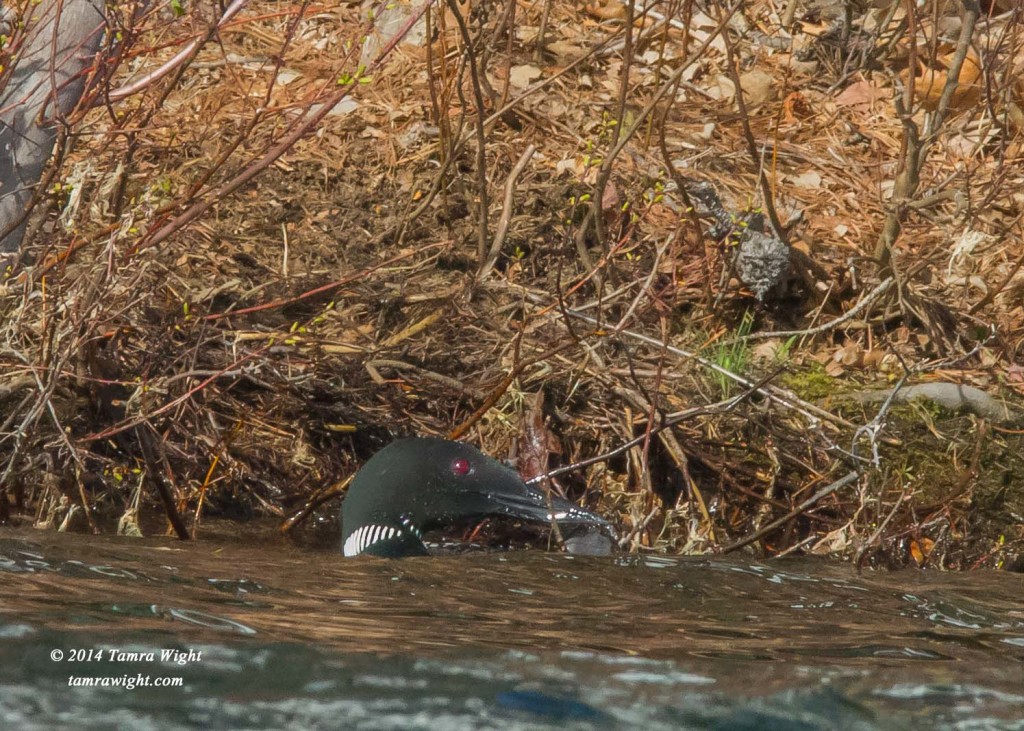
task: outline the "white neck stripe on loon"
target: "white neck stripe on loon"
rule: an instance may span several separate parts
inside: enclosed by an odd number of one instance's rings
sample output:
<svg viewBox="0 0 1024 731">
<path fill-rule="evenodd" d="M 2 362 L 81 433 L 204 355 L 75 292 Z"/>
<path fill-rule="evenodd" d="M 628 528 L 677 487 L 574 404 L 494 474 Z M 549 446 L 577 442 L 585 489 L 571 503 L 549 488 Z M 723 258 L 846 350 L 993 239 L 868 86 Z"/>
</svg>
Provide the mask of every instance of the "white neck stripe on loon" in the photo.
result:
<svg viewBox="0 0 1024 731">
<path fill-rule="evenodd" d="M 381 541 L 388 540 L 402 534 L 400 530 L 390 526 L 375 525 L 361 526 L 347 538 L 343 547 L 344 556 L 351 557 L 358 555 L 371 546 Z"/>
<path fill-rule="evenodd" d="M 402 514 L 399 519 L 403 526 L 407 529 L 418 539 L 422 540 L 422 533 L 413 523 L 411 519 L 408 515 Z"/>
</svg>

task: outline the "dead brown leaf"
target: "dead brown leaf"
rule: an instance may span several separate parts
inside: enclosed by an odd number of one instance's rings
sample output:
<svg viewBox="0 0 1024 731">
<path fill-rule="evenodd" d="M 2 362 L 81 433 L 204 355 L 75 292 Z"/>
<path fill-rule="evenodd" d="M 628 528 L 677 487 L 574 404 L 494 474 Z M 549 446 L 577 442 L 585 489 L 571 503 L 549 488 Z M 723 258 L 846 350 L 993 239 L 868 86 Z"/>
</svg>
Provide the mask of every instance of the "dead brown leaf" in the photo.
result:
<svg viewBox="0 0 1024 731">
<path fill-rule="evenodd" d="M 915 98 L 928 109 L 933 109 L 937 106 L 948 80 L 948 72 L 955 54 L 951 49 L 937 57 L 934 67 L 928 67 L 919 62 L 915 73 L 914 88 Z M 980 92 L 980 86 L 977 82 L 982 74 L 980 60 L 973 49 L 969 48 L 958 77 L 958 85 L 953 94 L 951 105 L 954 109 L 961 108 L 975 102 Z M 903 69 L 899 75 L 904 84 L 908 83 L 910 76 L 909 69 Z"/>
<path fill-rule="evenodd" d="M 888 98 L 890 94 L 889 88 L 879 86 L 876 82 L 867 80 L 860 80 L 846 87 L 835 99 L 835 104 L 839 107 L 869 107 L 877 101 Z"/>
<path fill-rule="evenodd" d="M 799 91 L 794 91 L 787 95 L 783 102 L 783 115 L 784 121 L 788 124 L 795 124 L 804 119 L 807 119 L 814 116 L 814 110 L 803 95 Z"/>
<path fill-rule="evenodd" d="M 529 64 L 512 66 L 509 72 L 509 82 L 514 88 L 523 89 L 529 86 L 542 76 L 542 70 L 536 66 Z"/>
<path fill-rule="evenodd" d="M 934 547 L 934 541 L 927 538 L 922 538 L 910 541 L 910 551 L 913 558 L 918 566 L 923 566 L 927 560 Z"/>
<path fill-rule="evenodd" d="M 618 0 L 607 0 L 603 3 L 586 4 L 585 9 L 591 15 L 601 20 L 608 20 L 621 19 L 625 18 L 625 6 Z"/>
</svg>

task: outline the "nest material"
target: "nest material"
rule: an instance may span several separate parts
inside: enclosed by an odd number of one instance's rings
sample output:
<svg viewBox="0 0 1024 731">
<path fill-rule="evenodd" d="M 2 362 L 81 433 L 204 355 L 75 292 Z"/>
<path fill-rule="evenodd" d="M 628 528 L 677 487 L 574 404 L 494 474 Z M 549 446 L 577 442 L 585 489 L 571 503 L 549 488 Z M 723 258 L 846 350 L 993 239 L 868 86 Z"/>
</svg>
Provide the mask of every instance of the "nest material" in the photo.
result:
<svg viewBox="0 0 1024 731">
<path fill-rule="evenodd" d="M 168 503 L 192 532 L 204 516 L 293 515 L 324 488 L 343 481 L 374 450 L 399 433 L 449 433 L 461 424 L 488 453 L 556 466 L 607 454 L 599 463 L 559 478 L 563 491 L 620 524 L 624 548 L 677 552 L 714 551 L 785 519 L 757 541 L 766 554 L 802 549 L 851 556 L 878 548 L 895 563 L 917 559 L 910 542 L 944 565 L 1001 561 L 1024 536 L 993 552 L 961 537 L 974 525 L 956 484 L 927 498 L 945 518 L 923 526 L 905 494 L 917 484 L 904 474 L 870 475 L 794 514 L 795 506 L 848 469 L 838 458 L 872 414 L 831 413 L 827 395 L 855 379 L 889 380 L 901 364 L 939 357 L 934 331 L 890 299 L 792 349 L 744 340 L 743 335 L 806 328 L 850 309 L 876 276 L 857 259 L 872 248 L 887 203 L 879 198 L 878 160 L 898 154 L 901 122 L 873 112 L 875 76 L 831 91 L 809 76 L 784 76 L 798 87 L 786 98 L 769 95 L 749 120 L 754 135 L 775 145 L 777 208 L 809 211 L 793 245 L 813 241 L 820 272 L 778 310 L 767 295 L 785 268 L 782 242 L 749 235 L 736 267 L 750 289 L 714 286 L 730 259 L 702 236 L 669 185 L 675 167 L 695 166 L 733 201 L 758 197 L 758 164 L 745 155 L 731 100 L 712 93 L 724 73 L 724 56 L 710 48 L 682 95 L 652 128 L 667 157 L 636 135 L 612 166 L 604 196 L 596 193 L 603 151 L 649 102 L 667 70 L 684 56 L 683 37 L 669 25 L 664 45 L 642 44 L 630 69 L 615 55 L 596 50 L 586 65 L 568 66 L 616 28 L 581 23 L 578 8 L 555 4 L 539 74 L 559 79 L 496 117 L 486 117 L 535 79 L 533 39 L 498 34 L 502 12 L 472 21 L 470 39 L 505 39 L 475 47 L 486 124 L 476 127 L 476 88 L 461 59 L 467 40 L 452 15 L 433 19 L 434 45 L 401 47 L 372 78 L 361 78 L 355 58 L 364 19 L 352 5 L 323 6 L 308 16 L 248 14 L 199 55 L 174 86 L 159 86 L 114 111 L 104 105 L 79 118 L 74 146 L 60 159 L 59 180 L 16 277 L 4 284 L 0 449 L 4 516 L 59 527 L 108 527 L 128 514 L 146 530 L 163 529 Z M 915 297 L 953 309 L 951 343 L 971 344 L 969 281 L 1014 277 L 1006 250 L 985 242 L 955 266 L 943 255 L 946 231 L 923 215 L 905 219 L 900 266 L 915 273 Z M 996 231 L 1016 204 L 1015 166 L 994 165 L 974 170 L 971 184 L 992 200 L 962 225 Z M 971 376 L 982 381 L 1018 357 L 1020 308 L 1011 285 L 988 303 L 987 315 L 1008 335 Z M 191 17 L 170 24 L 154 15 L 145 20 L 131 66 L 146 69 L 169 58 L 191 33 Z M 507 215 L 507 237 L 491 274 L 480 282 L 481 180 L 488 188 L 488 233 Z M 332 112 L 271 165 L 259 167 L 303 112 Z M 539 148 L 503 209 L 495 202 L 527 143 Z M 929 180 L 960 164 L 952 133 L 928 164 Z M 790 66 L 738 40 L 736 51 L 774 76 Z M 559 439 L 561 453 L 521 437 L 530 421 Z M 616 120 L 608 99 L 628 71 L 627 114 Z M 785 361 L 802 400 L 771 378 Z M 337 504 L 326 504 L 306 524 L 331 524 Z M 956 201 L 939 199 L 933 214 L 954 220 Z M 328 104 L 341 84 L 351 86 L 349 102 Z M 1018 139 L 999 148 L 1004 156 L 1019 155 Z M 869 142 L 844 145 L 857 128 Z M 721 371 L 747 374 L 738 384 Z"/>
</svg>

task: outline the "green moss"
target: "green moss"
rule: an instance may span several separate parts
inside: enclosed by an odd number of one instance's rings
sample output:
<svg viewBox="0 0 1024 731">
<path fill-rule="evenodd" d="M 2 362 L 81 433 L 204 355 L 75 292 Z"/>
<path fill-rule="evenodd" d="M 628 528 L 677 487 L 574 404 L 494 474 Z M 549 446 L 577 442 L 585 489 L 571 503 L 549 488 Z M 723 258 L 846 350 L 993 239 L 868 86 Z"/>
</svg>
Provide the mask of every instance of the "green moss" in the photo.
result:
<svg viewBox="0 0 1024 731">
<path fill-rule="evenodd" d="M 783 374 L 779 379 L 782 386 L 792 391 L 801 398 L 808 401 L 816 401 L 849 390 L 849 385 L 845 381 L 831 377 L 826 373 L 823 365 L 812 361 L 798 371 L 793 371 Z"/>
<path fill-rule="evenodd" d="M 891 466 L 886 481 L 889 489 L 911 488 L 914 492 L 913 504 L 920 506 L 947 506 L 956 514 L 965 515 L 977 535 L 992 535 L 1010 530 L 1024 510 L 1024 491 L 1019 475 L 1024 474 L 1024 436 L 987 428 L 981 433 L 979 420 L 972 416 L 953 414 L 931 402 L 916 401 L 895 406 L 887 415 L 885 436 L 897 438 L 900 444 L 882 447 L 883 463 Z M 976 471 L 972 476 L 971 469 L 976 460 Z"/>
</svg>

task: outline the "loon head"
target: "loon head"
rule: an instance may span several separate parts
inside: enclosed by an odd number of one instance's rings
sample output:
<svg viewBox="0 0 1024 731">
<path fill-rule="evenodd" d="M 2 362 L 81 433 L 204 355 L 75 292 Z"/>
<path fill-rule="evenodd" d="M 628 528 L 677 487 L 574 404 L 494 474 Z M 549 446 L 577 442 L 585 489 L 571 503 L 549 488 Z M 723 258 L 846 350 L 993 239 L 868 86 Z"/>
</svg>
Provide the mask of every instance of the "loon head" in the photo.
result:
<svg viewBox="0 0 1024 731">
<path fill-rule="evenodd" d="M 527 486 L 515 471 L 469 445 L 439 438 L 408 438 L 393 442 L 373 456 L 358 473 L 350 486 L 342 507 L 342 535 L 344 556 L 350 557 L 362 554 L 393 557 L 429 554 L 421 537 L 425 531 L 445 526 L 464 518 L 503 516 L 538 522 L 556 521 L 575 524 L 608 526 L 602 518 L 556 496 L 549 497 L 537 488 Z"/>
</svg>

